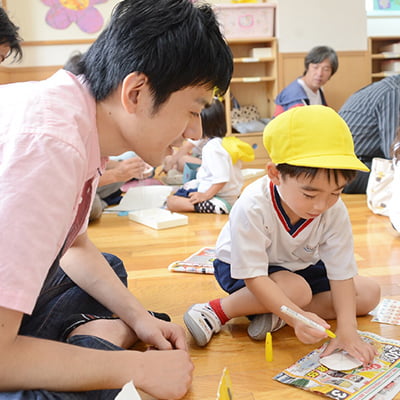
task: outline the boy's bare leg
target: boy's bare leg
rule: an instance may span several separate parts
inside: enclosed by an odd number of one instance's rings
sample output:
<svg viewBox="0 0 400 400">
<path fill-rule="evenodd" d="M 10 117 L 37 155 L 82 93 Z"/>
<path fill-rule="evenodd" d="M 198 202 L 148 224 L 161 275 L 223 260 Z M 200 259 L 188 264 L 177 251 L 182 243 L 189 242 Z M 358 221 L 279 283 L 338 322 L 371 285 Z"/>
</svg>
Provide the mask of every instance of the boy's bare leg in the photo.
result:
<svg viewBox="0 0 400 400">
<path fill-rule="evenodd" d="M 377 306 L 380 300 L 380 288 L 371 278 L 360 276 L 353 277 L 356 294 L 356 312 L 357 316 L 361 316 L 365 315 Z M 324 292 L 314 295 L 312 300 L 308 306 L 304 307 L 304 310 L 312 312 L 324 319 L 336 319 L 336 313 L 333 307 L 331 292 L 329 290 L 328 292 Z"/>
<path fill-rule="evenodd" d="M 288 298 L 297 305 L 302 308 L 311 302 L 312 294 L 309 285 L 301 276 L 288 271 L 278 271 L 265 278 L 266 287 L 262 290 L 276 291 L 276 295 L 272 296 L 276 300 L 281 296 L 281 298 Z M 224 311 L 230 318 L 248 315 L 268 313 L 272 311 L 266 308 L 260 303 L 247 286 L 220 300 Z"/>
<path fill-rule="evenodd" d="M 138 339 L 134 331 L 120 319 L 97 319 L 84 323 L 73 330 L 68 337 L 76 335 L 82 335 L 95 336 L 106 340 L 122 348 L 127 349 L 131 348 L 136 343 Z"/>
<path fill-rule="evenodd" d="M 167 207 L 170 211 L 175 212 L 193 212 L 195 211 L 194 206 L 190 201 L 190 199 L 185 197 L 172 195 L 167 198 Z"/>
</svg>

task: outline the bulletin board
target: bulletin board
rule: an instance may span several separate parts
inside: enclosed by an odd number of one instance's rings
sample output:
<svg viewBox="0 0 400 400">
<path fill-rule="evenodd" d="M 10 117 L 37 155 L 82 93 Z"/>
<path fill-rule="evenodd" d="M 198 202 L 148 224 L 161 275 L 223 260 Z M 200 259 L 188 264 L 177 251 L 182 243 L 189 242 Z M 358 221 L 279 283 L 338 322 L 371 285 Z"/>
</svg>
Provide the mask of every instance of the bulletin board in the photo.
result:
<svg viewBox="0 0 400 400">
<path fill-rule="evenodd" d="M 400 0 L 366 0 L 366 7 L 368 16 L 385 17 L 385 16 L 390 17 L 396 17 L 400 16 Z"/>
<path fill-rule="evenodd" d="M 7 10 L 10 17 L 16 25 L 20 27 L 20 34 L 24 39 L 25 42 L 51 42 L 64 41 L 73 43 L 79 41 L 93 41 L 98 35 L 109 20 L 112 10 L 119 0 L 88 0 L 85 7 L 94 15 L 97 14 L 101 16 L 103 22 L 100 28 L 95 32 L 84 31 L 77 23 L 73 22 L 69 24 L 64 23 L 64 27 L 58 28 L 51 26 L 47 20 L 54 7 L 58 7 L 57 13 L 64 12 L 60 7 L 65 7 L 66 15 L 77 10 L 76 12 L 82 12 L 86 10 L 78 10 L 78 5 L 83 2 L 65 1 L 66 6 L 60 6 L 59 0 L 28 0 L 13 0 L 6 3 Z M 0 0 L 4 6 L 5 0 Z"/>
</svg>

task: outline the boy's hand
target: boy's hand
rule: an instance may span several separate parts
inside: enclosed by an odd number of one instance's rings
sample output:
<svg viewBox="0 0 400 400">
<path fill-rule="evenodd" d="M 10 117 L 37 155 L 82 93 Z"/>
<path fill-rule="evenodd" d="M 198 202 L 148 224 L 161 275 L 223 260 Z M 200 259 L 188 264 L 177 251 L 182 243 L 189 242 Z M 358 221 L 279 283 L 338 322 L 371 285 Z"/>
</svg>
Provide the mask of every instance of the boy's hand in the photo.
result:
<svg viewBox="0 0 400 400">
<path fill-rule="evenodd" d="M 211 196 L 210 198 L 207 193 L 197 192 L 191 192 L 189 195 L 190 202 L 193 204 L 196 204 L 208 200 L 213 197 Z"/>
<path fill-rule="evenodd" d="M 316 343 L 328 337 L 327 333 L 314 328 L 298 320 L 294 319 L 288 323 L 294 328 L 294 330 L 296 335 L 298 339 L 302 342 L 306 344 L 311 344 Z M 313 313 L 309 312 L 303 312 L 302 314 L 306 317 L 320 325 L 324 328 L 329 330 L 330 326 L 326 321 L 322 319 L 317 315 Z"/>
<path fill-rule="evenodd" d="M 374 358 L 377 353 L 375 348 L 369 343 L 363 341 L 355 329 L 348 329 L 343 331 L 337 330 L 336 333 L 336 338 L 331 340 L 324 351 L 319 355 L 322 357 L 329 355 L 336 350 L 344 350 L 354 357 L 362 362 L 364 367 L 372 363 Z"/>
</svg>

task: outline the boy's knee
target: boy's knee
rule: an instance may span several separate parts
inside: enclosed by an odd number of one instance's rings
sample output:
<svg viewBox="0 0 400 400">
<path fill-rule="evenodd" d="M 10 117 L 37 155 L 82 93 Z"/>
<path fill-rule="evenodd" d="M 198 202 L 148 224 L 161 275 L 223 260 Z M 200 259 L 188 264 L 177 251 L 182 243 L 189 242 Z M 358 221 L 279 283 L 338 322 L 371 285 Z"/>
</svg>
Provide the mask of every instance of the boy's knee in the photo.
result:
<svg viewBox="0 0 400 400">
<path fill-rule="evenodd" d="M 293 273 L 288 271 L 279 271 L 272 274 L 271 273 L 271 277 L 292 301 L 301 308 L 306 306 L 311 302 L 313 294 L 311 288 L 305 279 L 299 275 Z"/>
<path fill-rule="evenodd" d="M 296 304 L 301 308 L 303 308 L 310 304 L 312 300 L 313 296 L 312 291 L 308 284 L 306 284 L 304 289 L 299 293 L 299 297 L 297 302 L 295 301 Z"/>
<path fill-rule="evenodd" d="M 171 211 L 171 212 L 175 212 L 175 203 L 176 197 L 175 195 L 171 195 L 167 197 L 166 201 L 166 205 L 167 209 Z"/>
<path fill-rule="evenodd" d="M 379 304 L 381 297 L 381 291 L 380 287 L 373 279 L 369 278 L 364 278 L 362 287 L 358 288 L 357 299 L 358 297 L 357 312 L 357 316 L 365 315 L 375 308 Z"/>
</svg>

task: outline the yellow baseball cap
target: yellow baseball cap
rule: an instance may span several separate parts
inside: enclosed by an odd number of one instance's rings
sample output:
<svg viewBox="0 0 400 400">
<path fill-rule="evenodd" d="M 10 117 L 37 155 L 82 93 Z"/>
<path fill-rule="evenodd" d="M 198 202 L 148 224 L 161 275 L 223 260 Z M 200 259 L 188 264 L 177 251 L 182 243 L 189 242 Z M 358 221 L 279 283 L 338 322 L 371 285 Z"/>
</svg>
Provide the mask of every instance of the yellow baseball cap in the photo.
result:
<svg viewBox="0 0 400 400">
<path fill-rule="evenodd" d="M 369 171 L 367 167 L 356 157 L 351 133 L 347 125 L 337 112 L 327 106 L 317 105 L 312 105 L 293 108 L 279 115 L 267 124 L 264 130 L 263 137 L 263 143 L 272 161 L 276 164 L 286 163 L 290 165 L 332 169 L 343 169 Z"/>
</svg>

